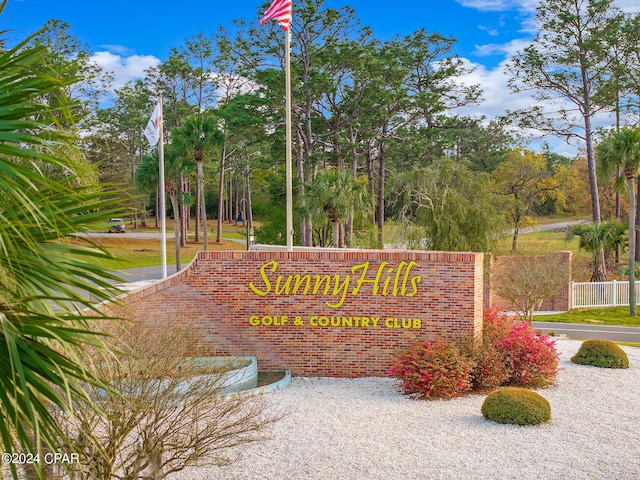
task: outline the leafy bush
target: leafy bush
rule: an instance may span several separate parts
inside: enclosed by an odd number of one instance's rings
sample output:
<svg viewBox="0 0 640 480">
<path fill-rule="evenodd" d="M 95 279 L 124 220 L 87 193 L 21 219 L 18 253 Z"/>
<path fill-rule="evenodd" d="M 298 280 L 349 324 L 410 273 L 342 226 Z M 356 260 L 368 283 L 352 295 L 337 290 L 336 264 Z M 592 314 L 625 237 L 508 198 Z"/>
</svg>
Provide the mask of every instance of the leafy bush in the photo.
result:
<svg viewBox="0 0 640 480">
<path fill-rule="evenodd" d="M 505 356 L 502 350 L 496 344 L 485 341 L 475 360 L 475 364 L 472 373 L 472 384 L 474 389 L 492 389 L 500 386 L 504 384 L 510 379 L 505 364 Z"/>
<path fill-rule="evenodd" d="M 389 370 L 388 374 L 402 381 L 402 389 L 404 393 L 426 398 L 448 398 L 470 389 L 473 364 L 471 359 L 461 353 L 456 346 L 443 340 L 432 342 L 417 343 L 395 357 L 393 366 Z"/>
<path fill-rule="evenodd" d="M 541 387 L 554 383 L 558 367 L 558 355 L 555 349 L 555 342 L 547 335 L 539 336 L 527 322 L 522 322 L 493 309 L 485 310 L 484 322 L 483 345 L 474 352 L 470 345 L 459 346 L 440 340 L 435 342 L 417 343 L 397 356 L 388 374 L 402 381 L 403 392 L 427 398 L 450 397 L 470 389 L 487 389 L 507 385 L 526 387 Z"/>
<path fill-rule="evenodd" d="M 558 355 L 555 349 L 555 341 L 546 335 L 537 335 L 528 322 L 523 322 L 516 318 L 510 317 L 494 309 L 487 309 L 484 316 L 483 345 L 476 354 L 475 365 L 472 375 L 474 388 L 490 388 L 505 385 L 512 385 L 532 387 L 542 387 L 553 383 L 557 374 L 558 364 Z"/>
<path fill-rule="evenodd" d="M 496 422 L 505 424 L 528 425 L 536 425 L 550 420 L 551 416 L 551 409 L 547 400 L 536 392 L 524 388 L 516 387 L 506 387 L 495 391 L 487 396 L 481 408 L 482 414 L 485 418 Z"/>
<path fill-rule="evenodd" d="M 588 340 L 583 342 L 579 350 L 571 359 L 572 362 L 577 364 L 594 366 L 604 368 L 615 368 L 624 369 L 629 367 L 628 356 L 618 345 L 611 341 L 605 340 Z"/>
<path fill-rule="evenodd" d="M 546 335 L 538 336 L 528 323 L 516 322 L 512 326 L 508 336 L 502 340 L 501 346 L 506 356 L 506 365 L 510 376 L 506 384 L 531 387 L 542 387 L 552 384 L 555 380 L 558 367 L 558 355 L 555 349 L 555 341 Z"/>
</svg>

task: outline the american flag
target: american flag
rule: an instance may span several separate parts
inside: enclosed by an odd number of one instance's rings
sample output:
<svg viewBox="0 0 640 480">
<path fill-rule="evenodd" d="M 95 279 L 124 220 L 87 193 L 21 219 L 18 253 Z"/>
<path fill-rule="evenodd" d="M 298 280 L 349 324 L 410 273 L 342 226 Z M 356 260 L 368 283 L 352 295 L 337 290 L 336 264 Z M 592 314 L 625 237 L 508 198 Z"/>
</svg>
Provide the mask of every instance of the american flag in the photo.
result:
<svg viewBox="0 0 640 480">
<path fill-rule="evenodd" d="M 260 21 L 261 25 L 272 19 L 276 20 L 284 31 L 288 31 L 292 20 L 292 0 L 274 0 L 269 9 L 265 12 Z"/>
</svg>

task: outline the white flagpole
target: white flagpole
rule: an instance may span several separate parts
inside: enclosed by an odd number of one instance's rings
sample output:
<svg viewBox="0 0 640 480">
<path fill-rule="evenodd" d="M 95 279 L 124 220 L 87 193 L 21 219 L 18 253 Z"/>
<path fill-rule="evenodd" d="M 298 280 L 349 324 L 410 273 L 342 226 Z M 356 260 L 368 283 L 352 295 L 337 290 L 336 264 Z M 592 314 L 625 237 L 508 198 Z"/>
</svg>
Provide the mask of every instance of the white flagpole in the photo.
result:
<svg viewBox="0 0 640 480">
<path fill-rule="evenodd" d="M 291 25 L 286 31 L 286 46 L 285 50 L 286 62 L 286 225 L 287 251 L 293 251 L 293 211 L 292 188 L 292 143 L 291 110 L 291 96 L 290 63 L 290 49 Z"/>
<path fill-rule="evenodd" d="M 159 102 L 160 110 L 160 119 L 158 127 L 159 145 L 159 191 L 160 197 L 159 201 L 161 226 L 161 246 L 162 268 L 162 277 L 163 279 L 167 278 L 167 264 L 166 241 L 166 209 L 165 186 L 164 152 L 163 123 L 163 113 L 162 98 L 160 97 Z"/>
</svg>

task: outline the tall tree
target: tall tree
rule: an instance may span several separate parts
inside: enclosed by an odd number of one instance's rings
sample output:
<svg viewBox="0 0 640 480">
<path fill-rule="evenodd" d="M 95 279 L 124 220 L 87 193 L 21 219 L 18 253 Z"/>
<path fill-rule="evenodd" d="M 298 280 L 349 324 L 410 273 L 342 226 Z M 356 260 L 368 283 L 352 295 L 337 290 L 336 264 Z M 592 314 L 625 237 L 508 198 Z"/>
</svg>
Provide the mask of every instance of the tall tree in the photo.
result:
<svg viewBox="0 0 640 480">
<path fill-rule="evenodd" d="M 601 219 L 593 141 L 593 116 L 608 105 L 609 80 L 613 67 L 609 46 L 619 31 L 620 22 L 618 11 L 613 5 L 613 0 L 543 0 L 537 9 L 537 25 L 540 31 L 531 45 L 514 57 L 507 68 L 512 77 L 509 82 L 511 89 L 516 92 L 529 90 L 543 104 L 524 112 L 516 112 L 522 126 L 536 128 L 562 137 L 569 141 L 576 138 L 584 142 L 587 156 L 593 220 L 598 223 Z M 557 114 L 552 114 L 544 110 L 544 104 L 553 106 Z"/>
<path fill-rule="evenodd" d="M 598 145 L 597 152 L 597 157 L 604 170 L 609 173 L 620 168 L 627 182 L 626 186 L 629 197 L 629 225 L 628 229 L 629 267 L 629 296 L 630 316 L 636 316 L 635 273 L 635 194 L 634 189 L 636 177 L 640 171 L 640 127 L 634 128 L 625 128 L 617 132 L 613 132 Z"/>
<path fill-rule="evenodd" d="M 200 200 L 200 210 L 199 214 L 201 219 L 203 231 L 203 247 L 206 252 L 208 247 L 207 238 L 206 207 L 204 187 L 204 181 L 203 164 L 206 153 L 211 151 L 214 146 L 220 143 L 221 135 L 215 118 L 211 113 L 206 112 L 191 116 L 185 119 L 180 127 L 174 130 L 171 135 L 175 145 L 177 152 L 183 155 L 188 154 L 192 155 L 197 167 L 198 185 L 197 190 L 197 194 Z M 222 197 L 218 200 L 222 203 Z"/>
<path fill-rule="evenodd" d="M 547 162 L 544 156 L 528 150 L 518 149 L 511 151 L 506 161 L 501 164 L 494 170 L 493 175 L 496 181 L 495 190 L 501 195 L 505 196 L 507 214 L 513 229 L 511 253 L 516 253 L 518 236 L 521 229 L 533 225 L 531 215 L 535 207 L 543 204 L 548 197 L 557 198 L 562 198 L 563 192 L 559 181 L 547 167 Z"/>
</svg>

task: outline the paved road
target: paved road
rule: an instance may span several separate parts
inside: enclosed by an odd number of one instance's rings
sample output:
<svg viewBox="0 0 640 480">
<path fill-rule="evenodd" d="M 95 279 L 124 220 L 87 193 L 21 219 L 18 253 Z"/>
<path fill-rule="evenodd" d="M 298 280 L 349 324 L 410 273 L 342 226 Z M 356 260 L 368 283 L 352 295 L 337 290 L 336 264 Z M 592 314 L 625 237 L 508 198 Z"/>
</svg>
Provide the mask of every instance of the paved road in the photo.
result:
<svg viewBox="0 0 640 480">
<path fill-rule="evenodd" d="M 542 231 L 562 230 L 566 230 L 571 226 L 575 224 L 586 223 L 590 223 L 590 220 L 586 219 L 580 220 L 574 220 L 554 223 L 550 224 L 538 225 L 539 226 L 525 228 L 520 230 L 520 233 L 530 233 Z"/>
<path fill-rule="evenodd" d="M 539 322 L 533 321 L 533 328 L 539 329 L 546 333 L 553 332 L 566 335 L 571 338 L 580 339 L 597 339 L 640 343 L 640 327 L 609 326 L 589 324 L 576 324 L 552 322 Z"/>
</svg>

